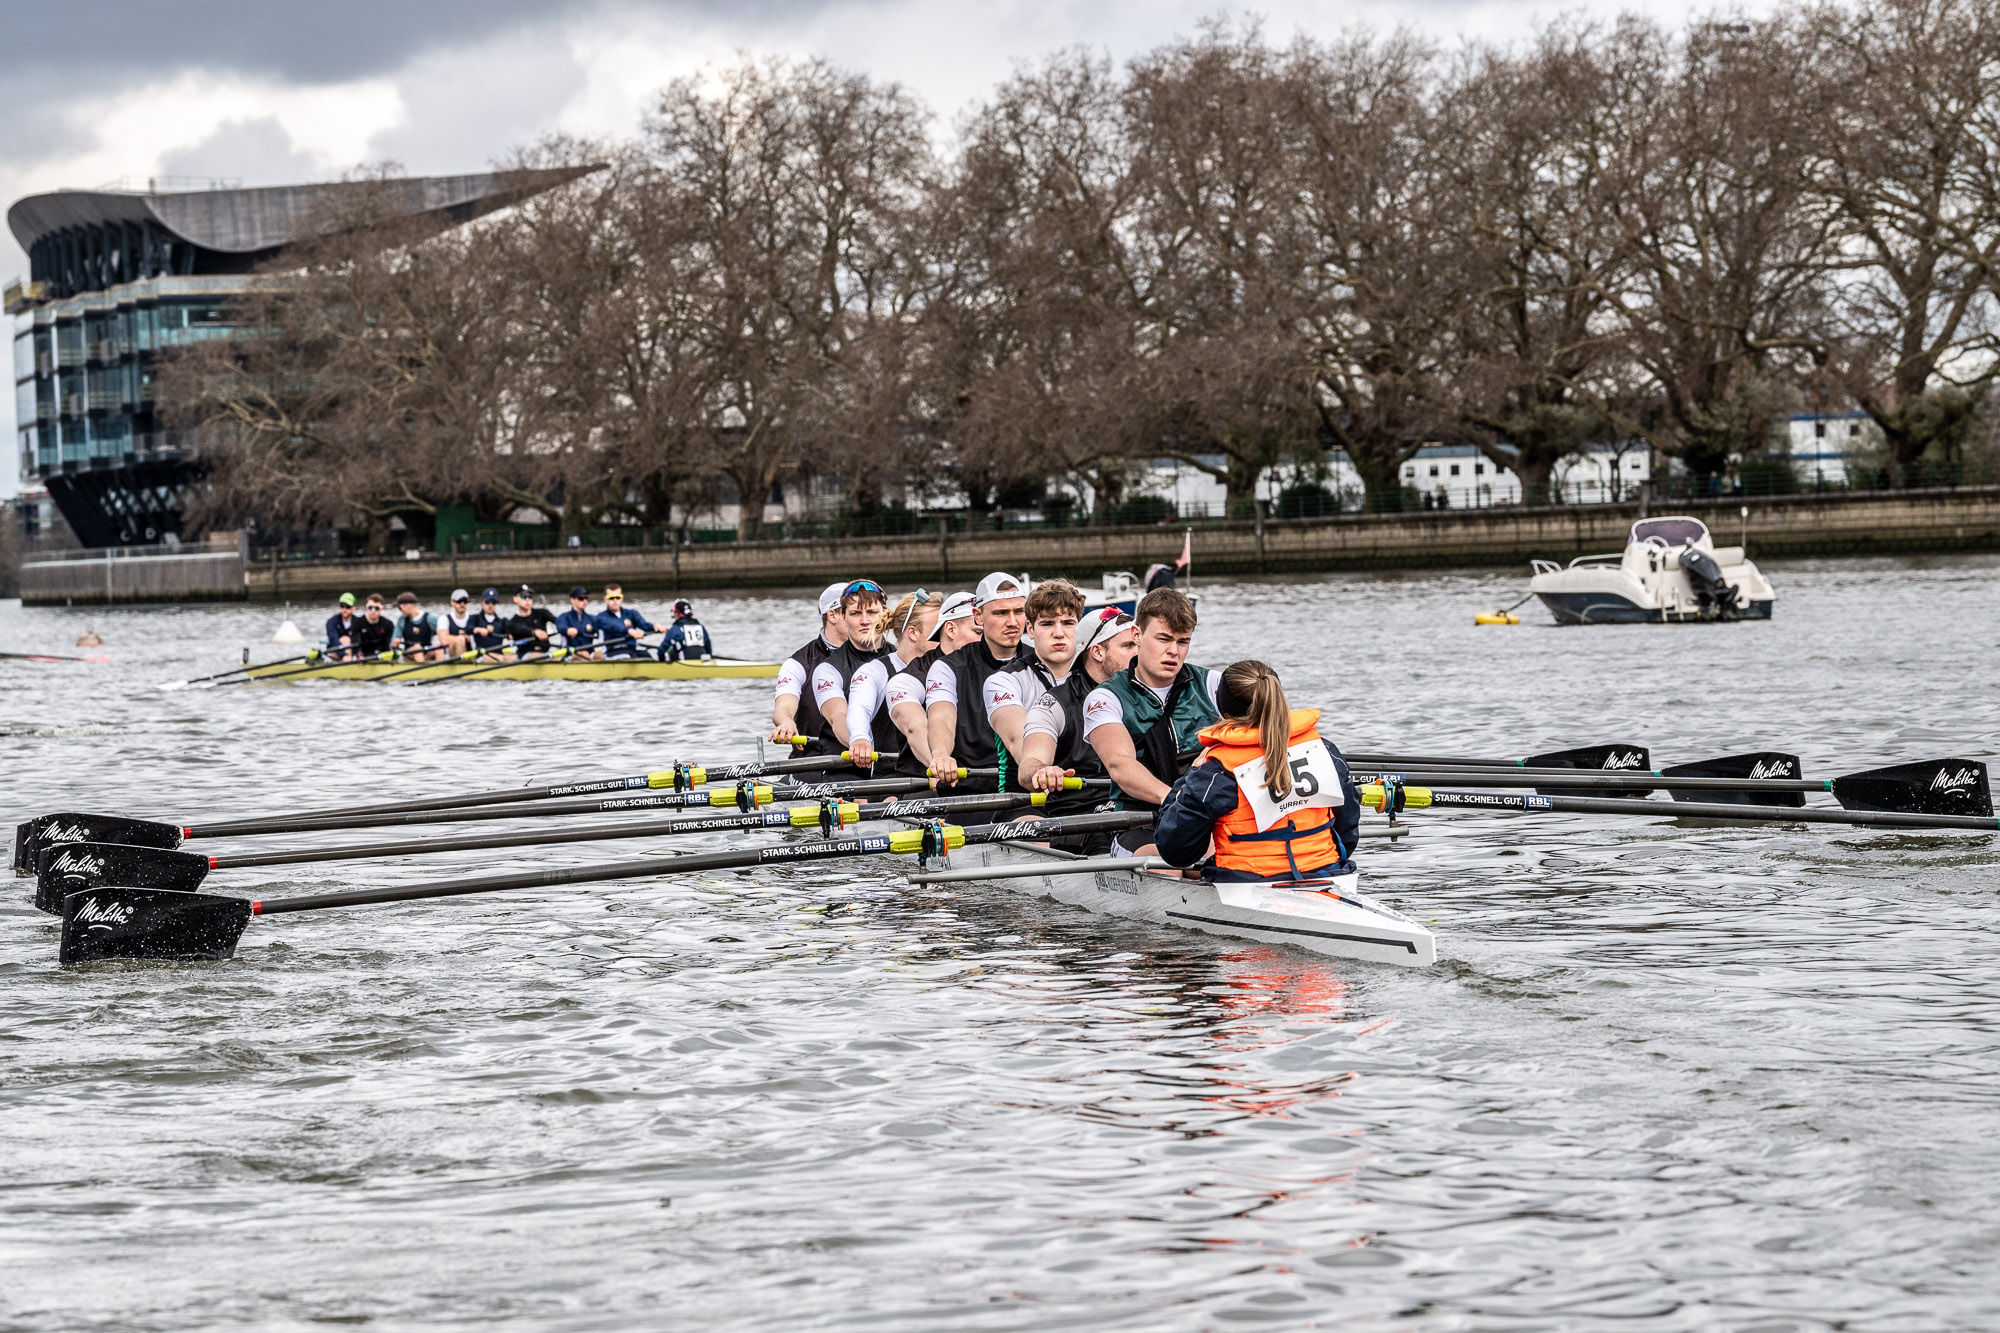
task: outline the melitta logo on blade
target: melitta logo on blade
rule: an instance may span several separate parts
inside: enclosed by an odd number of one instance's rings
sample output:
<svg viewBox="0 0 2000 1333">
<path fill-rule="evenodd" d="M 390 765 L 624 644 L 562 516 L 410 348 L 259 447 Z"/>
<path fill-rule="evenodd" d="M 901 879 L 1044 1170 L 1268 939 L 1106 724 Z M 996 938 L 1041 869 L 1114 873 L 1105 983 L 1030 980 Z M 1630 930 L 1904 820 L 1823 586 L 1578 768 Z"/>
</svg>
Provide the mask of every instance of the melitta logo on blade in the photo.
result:
<svg viewBox="0 0 2000 1333">
<path fill-rule="evenodd" d="M 1603 761 L 1602 770 L 1636 770 L 1641 767 L 1642 755 L 1637 752 L 1613 752 Z"/>
<path fill-rule="evenodd" d="M 1932 791 L 1957 792 L 1976 787 L 1978 780 L 1978 774 L 1971 768 L 1962 768 L 1955 771 L 1941 771 L 1936 774 L 1930 788 Z"/>
<path fill-rule="evenodd" d="M 107 930 L 129 923 L 134 915 L 134 908 L 127 903 L 89 899 L 80 905 L 75 912 L 75 920 L 88 925 L 94 930 Z"/>
<path fill-rule="evenodd" d="M 42 833 L 42 840 L 47 843 L 58 843 L 88 841 L 92 837 L 88 831 L 77 826 L 55 824 L 50 826 Z"/>
<path fill-rule="evenodd" d="M 104 858 L 73 852 L 64 852 L 51 860 L 48 868 L 51 872 L 65 875 L 96 876 L 103 874 L 105 867 Z"/>
<path fill-rule="evenodd" d="M 1754 764 L 1748 775 L 1750 779 L 1788 778 L 1794 776 L 1789 761 L 1759 761 Z"/>
<path fill-rule="evenodd" d="M 1030 838 L 1043 836 L 1047 832 L 1046 821 L 1030 819 L 993 824 L 990 829 L 989 840 L 1002 840 L 1014 838 Z"/>
</svg>

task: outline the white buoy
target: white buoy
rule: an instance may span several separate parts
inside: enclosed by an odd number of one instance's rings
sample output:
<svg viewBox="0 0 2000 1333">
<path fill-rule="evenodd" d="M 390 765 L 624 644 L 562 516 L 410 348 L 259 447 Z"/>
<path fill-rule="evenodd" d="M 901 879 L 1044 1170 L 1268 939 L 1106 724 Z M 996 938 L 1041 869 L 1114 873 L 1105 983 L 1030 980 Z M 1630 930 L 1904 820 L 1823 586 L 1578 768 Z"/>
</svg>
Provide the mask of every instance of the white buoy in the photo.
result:
<svg viewBox="0 0 2000 1333">
<path fill-rule="evenodd" d="M 272 642 L 286 644 L 304 642 L 304 636 L 290 616 L 290 607 L 288 602 L 286 608 L 287 613 L 286 618 L 272 636 Z"/>
</svg>

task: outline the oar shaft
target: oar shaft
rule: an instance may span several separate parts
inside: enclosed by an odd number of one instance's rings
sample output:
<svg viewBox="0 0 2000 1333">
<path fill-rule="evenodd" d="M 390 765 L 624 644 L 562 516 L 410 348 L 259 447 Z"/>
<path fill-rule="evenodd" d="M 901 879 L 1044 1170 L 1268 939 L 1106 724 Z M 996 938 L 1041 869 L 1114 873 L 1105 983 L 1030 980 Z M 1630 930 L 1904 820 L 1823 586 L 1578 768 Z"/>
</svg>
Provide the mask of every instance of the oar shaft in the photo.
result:
<svg viewBox="0 0 2000 1333">
<path fill-rule="evenodd" d="M 1431 807 L 1472 808 L 1505 811 L 1643 815 L 1674 819 L 1703 818 L 1734 822 L 1809 823 L 1865 827 L 1960 829 L 1990 832 L 2000 831 L 2000 819 L 1990 816 L 1959 816 L 1810 808 L 1770 807 L 1684 802 L 1669 803 L 1635 799 L 1503 794 L 1498 792 L 1444 791 L 1409 788 L 1414 807 L 1425 794 Z M 1370 804 L 1379 806 L 1379 797 Z"/>
<path fill-rule="evenodd" d="M 1413 782 L 1424 784 L 1454 784 L 1472 787 L 1525 787 L 1626 790 L 1757 791 L 1780 792 L 1831 792 L 1831 780 L 1688 777 L 1665 777 L 1653 772 L 1643 773 L 1596 772 L 1585 770 L 1517 770 L 1511 773 L 1487 771 L 1442 771 L 1411 767 L 1393 771 L 1385 769 L 1373 774 L 1357 773 L 1356 782 L 1375 780 L 1385 773 Z"/>
</svg>

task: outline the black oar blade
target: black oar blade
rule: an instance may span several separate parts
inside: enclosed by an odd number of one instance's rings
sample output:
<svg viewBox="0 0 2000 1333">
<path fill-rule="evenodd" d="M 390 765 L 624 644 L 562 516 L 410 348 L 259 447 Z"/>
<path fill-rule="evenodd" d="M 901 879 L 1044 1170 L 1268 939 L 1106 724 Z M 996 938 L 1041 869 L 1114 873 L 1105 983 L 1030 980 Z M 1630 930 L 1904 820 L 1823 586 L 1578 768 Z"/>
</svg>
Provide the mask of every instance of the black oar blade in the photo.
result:
<svg viewBox="0 0 2000 1333">
<path fill-rule="evenodd" d="M 120 817 L 78 813 L 58 813 L 39 817 L 17 825 L 13 869 L 18 876 L 37 874 L 39 854 L 45 847 L 77 842 L 103 842 L 168 849 L 177 848 L 182 838 L 182 830 L 175 826 Z"/>
<path fill-rule="evenodd" d="M 102 886 L 70 895 L 64 900 L 60 963 L 67 964 L 122 959 L 179 960 L 222 960 L 230 958 L 251 916 L 251 902 L 247 899 L 171 890 Z"/>
<path fill-rule="evenodd" d="M 1835 778 L 1832 784 L 1833 794 L 1843 808 L 1854 810 L 1973 816 L 1985 816 L 1993 813 L 1986 765 L 1976 760 L 1954 758 L 1881 768 Z"/>
<path fill-rule="evenodd" d="M 1739 779 L 1753 781 L 1802 778 L 1802 764 L 1797 756 L 1777 752 L 1761 751 L 1673 766 L 1660 770 L 1664 776 Z M 1671 791 L 1669 796 L 1678 801 L 1717 804 L 1733 804 L 1791 808 L 1802 808 L 1806 804 L 1804 792 L 1703 791 Z"/>
<path fill-rule="evenodd" d="M 61 914 L 65 896 L 105 884 L 190 891 L 198 888 L 210 870 L 208 856 L 165 849 L 94 842 L 45 846 L 38 857 L 34 905 L 46 913 Z"/>
<path fill-rule="evenodd" d="M 1539 767 L 1618 772 L 1651 773 L 1650 755 L 1647 747 L 1618 743 L 1587 746 L 1529 756 L 1522 761 L 1522 767 L 1534 768 Z M 1604 793 L 1608 796 L 1642 798 L 1649 794 L 1650 788 L 1639 787 Z"/>
</svg>

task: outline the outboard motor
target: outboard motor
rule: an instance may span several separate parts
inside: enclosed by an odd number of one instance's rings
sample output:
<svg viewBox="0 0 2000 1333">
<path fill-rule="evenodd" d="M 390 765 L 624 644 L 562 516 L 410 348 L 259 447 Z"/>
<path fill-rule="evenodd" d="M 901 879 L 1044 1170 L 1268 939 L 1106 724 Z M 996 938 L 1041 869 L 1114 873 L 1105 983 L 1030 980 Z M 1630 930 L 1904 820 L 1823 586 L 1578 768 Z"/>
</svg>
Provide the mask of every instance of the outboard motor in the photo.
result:
<svg viewBox="0 0 2000 1333">
<path fill-rule="evenodd" d="M 1175 567 L 1171 565 L 1156 563 L 1148 567 L 1144 581 L 1144 589 L 1149 592 L 1161 588 L 1174 588 L 1176 583 Z"/>
<path fill-rule="evenodd" d="M 1680 551 L 1679 566 L 1687 574 L 1698 602 L 1702 618 L 1729 621 L 1740 619 L 1742 612 L 1738 587 L 1725 582 L 1718 563 L 1711 554 L 1690 543 Z"/>
</svg>

